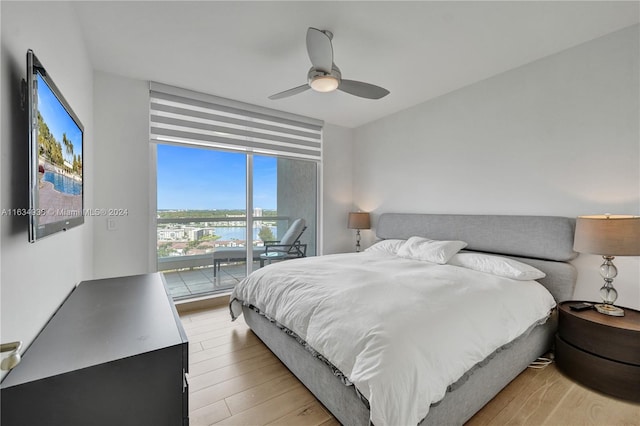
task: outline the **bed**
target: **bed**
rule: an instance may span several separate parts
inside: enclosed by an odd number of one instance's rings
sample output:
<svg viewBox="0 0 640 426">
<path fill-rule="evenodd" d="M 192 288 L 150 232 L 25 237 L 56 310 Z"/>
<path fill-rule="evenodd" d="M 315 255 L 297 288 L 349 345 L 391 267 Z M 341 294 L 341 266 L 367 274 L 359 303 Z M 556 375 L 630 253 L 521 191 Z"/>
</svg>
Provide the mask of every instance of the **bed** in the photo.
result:
<svg viewBox="0 0 640 426">
<path fill-rule="evenodd" d="M 442 215 L 386 213 L 379 217 L 375 232 L 382 248 L 394 246 L 394 240 L 417 240 L 460 241 L 467 244 L 441 264 L 421 261 L 371 249 L 363 253 L 325 256 L 293 260 L 268 266 L 254 273 L 235 288 L 231 298 L 232 317 L 242 314 L 252 330 L 344 425 L 420 424 L 429 425 L 463 424 L 534 360 L 550 348 L 556 325 L 554 303 L 570 299 L 575 285 L 576 270 L 567 262 L 577 256 L 572 248 L 575 223 L 571 218 L 540 216 Z M 529 265 L 546 274 L 545 278 L 517 280 L 469 270 L 456 264 L 461 255 L 494 254 Z M 464 277 L 461 284 L 450 285 L 449 273 Z M 433 289 L 415 284 L 432 275 Z M 459 346 L 475 337 L 480 346 L 469 348 Z M 501 340 L 485 332 L 500 328 Z M 288 318 L 287 312 L 310 303 Z M 459 317 L 471 322 L 466 325 L 452 321 Z M 354 283 L 341 281 L 350 275 L 356 276 Z M 309 296 L 310 286 L 320 290 L 315 296 Z M 369 323 L 376 315 L 383 319 L 379 324 Z M 464 338 L 457 333 L 465 333 L 471 328 L 473 333 Z M 538 298 L 542 306 L 529 309 Z M 363 345 L 372 355 L 363 356 Z M 407 316 L 409 327 L 399 321 Z M 418 301 L 418 305 L 409 304 L 409 299 Z M 368 299 L 378 292 L 382 297 Z M 424 355 L 424 362 L 415 360 Z M 486 289 L 498 289 L 496 294 Z"/>
</svg>

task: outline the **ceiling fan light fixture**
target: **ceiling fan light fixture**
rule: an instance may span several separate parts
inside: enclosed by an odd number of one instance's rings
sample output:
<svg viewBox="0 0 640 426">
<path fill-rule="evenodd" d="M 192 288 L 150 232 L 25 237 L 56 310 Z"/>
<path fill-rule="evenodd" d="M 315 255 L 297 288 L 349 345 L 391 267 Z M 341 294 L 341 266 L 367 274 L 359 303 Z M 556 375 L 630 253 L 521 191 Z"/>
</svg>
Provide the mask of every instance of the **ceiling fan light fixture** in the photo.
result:
<svg viewBox="0 0 640 426">
<path fill-rule="evenodd" d="M 318 92 L 329 92 L 334 91 L 338 88 L 339 84 L 339 80 L 334 76 L 330 75 L 324 76 L 318 76 L 312 79 L 309 83 L 312 89 Z"/>
</svg>

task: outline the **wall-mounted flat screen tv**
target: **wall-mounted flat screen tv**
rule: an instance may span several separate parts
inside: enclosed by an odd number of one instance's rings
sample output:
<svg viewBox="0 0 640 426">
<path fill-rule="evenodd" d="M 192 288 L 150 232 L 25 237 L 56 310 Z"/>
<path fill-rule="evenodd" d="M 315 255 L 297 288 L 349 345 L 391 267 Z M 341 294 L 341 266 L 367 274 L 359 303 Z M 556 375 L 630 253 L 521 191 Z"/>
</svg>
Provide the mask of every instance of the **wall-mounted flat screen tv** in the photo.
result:
<svg viewBox="0 0 640 426">
<path fill-rule="evenodd" d="M 53 81 L 50 75 L 30 49 L 27 53 L 27 85 L 29 136 L 29 186 L 30 190 L 29 227 L 29 241 L 33 242 L 49 235 L 66 230 L 84 223 L 83 170 L 83 141 L 84 127 Z"/>
</svg>

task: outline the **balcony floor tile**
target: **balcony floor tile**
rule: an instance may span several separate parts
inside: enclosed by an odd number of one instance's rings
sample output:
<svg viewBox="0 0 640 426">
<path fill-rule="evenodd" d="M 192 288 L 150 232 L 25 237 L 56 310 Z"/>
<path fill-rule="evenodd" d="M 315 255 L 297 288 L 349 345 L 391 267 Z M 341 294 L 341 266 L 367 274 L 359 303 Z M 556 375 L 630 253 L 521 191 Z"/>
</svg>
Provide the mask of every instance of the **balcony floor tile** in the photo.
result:
<svg viewBox="0 0 640 426">
<path fill-rule="evenodd" d="M 189 270 L 163 272 L 169 292 L 174 299 L 184 299 L 230 290 L 241 280 L 246 276 L 246 268 L 244 263 L 230 263 L 232 264 L 221 265 L 216 277 L 213 276 L 213 267 L 208 267 Z M 254 262 L 254 270 L 259 268 L 259 262 Z"/>
</svg>

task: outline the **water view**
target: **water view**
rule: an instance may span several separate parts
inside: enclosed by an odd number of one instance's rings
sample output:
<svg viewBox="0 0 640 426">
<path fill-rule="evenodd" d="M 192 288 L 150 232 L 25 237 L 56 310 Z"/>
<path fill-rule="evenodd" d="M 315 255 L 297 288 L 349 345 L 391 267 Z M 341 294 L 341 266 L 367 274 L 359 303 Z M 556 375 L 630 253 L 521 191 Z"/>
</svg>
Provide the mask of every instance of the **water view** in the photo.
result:
<svg viewBox="0 0 640 426">
<path fill-rule="evenodd" d="M 232 241 L 237 240 L 242 241 L 246 241 L 246 227 L 214 227 L 214 234 L 219 237 L 219 240 L 228 241 Z M 259 235 L 263 228 L 263 226 L 258 227 L 253 227 L 253 241 L 261 240 Z M 277 226 L 266 226 L 271 232 L 273 236 L 277 235 Z"/>
</svg>

